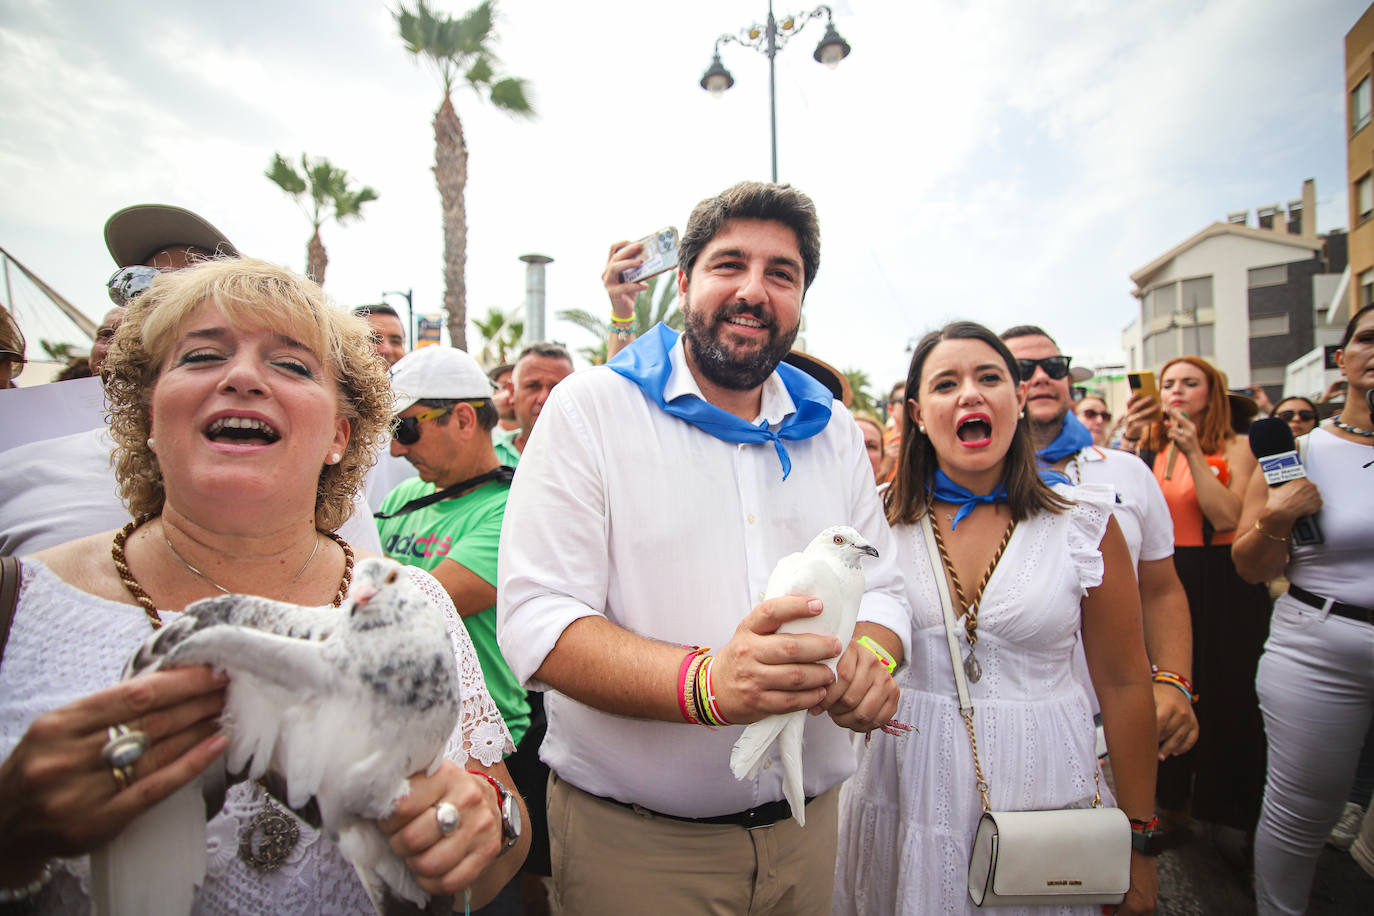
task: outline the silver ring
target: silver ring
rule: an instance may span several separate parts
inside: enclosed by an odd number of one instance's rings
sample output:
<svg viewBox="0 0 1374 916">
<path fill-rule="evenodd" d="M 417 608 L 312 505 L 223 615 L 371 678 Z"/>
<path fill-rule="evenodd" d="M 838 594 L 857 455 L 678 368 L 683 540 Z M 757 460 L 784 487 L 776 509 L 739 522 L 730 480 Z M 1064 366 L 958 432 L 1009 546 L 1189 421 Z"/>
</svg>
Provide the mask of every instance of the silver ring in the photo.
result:
<svg viewBox="0 0 1374 916">
<path fill-rule="evenodd" d="M 446 837 L 456 830 L 460 821 L 460 813 L 456 806 L 446 801 L 442 801 L 436 805 L 435 814 L 441 836 Z"/>
<path fill-rule="evenodd" d="M 109 739 L 100 752 L 100 759 L 113 769 L 129 771 L 146 750 L 149 742 L 149 737 L 145 732 L 132 730 L 121 724 L 107 728 L 107 735 Z"/>
</svg>

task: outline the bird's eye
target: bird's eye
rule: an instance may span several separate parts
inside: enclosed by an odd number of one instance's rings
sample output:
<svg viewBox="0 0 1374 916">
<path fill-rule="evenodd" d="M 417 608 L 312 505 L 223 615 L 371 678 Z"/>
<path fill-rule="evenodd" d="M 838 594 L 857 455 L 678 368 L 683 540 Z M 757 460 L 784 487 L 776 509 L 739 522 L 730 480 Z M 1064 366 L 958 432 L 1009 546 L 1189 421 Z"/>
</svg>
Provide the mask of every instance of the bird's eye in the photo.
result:
<svg viewBox="0 0 1374 916">
<path fill-rule="evenodd" d="M 386 576 L 385 583 L 388 585 L 394 584 L 397 580 L 398 576 L 398 570 L 393 570 Z"/>
<path fill-rule="evenodd" d="M 839 535 L 834 535 L 833 540 L 834 544 L 838 545 L 842 545 L 845 543 L 845 539 Z"/>
</svg>

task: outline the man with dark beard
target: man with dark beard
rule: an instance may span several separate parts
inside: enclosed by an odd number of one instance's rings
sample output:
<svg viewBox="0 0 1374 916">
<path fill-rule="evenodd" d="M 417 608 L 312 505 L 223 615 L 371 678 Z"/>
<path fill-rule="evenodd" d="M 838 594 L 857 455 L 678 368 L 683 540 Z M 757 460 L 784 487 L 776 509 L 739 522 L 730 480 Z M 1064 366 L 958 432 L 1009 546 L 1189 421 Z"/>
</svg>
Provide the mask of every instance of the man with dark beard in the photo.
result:
<svg viewBox="0 0 1374 916">
<path fill-rule="evenodd" d="M 516 677 L 546 694 L 548 729 L 541 756 L 552 770 L 548 807 L 554 881 L 561 913 L 809 912 L 829 905 L 835 855 L 838 786 L 855 768 L 850 729 L 865 733 L 890 721 L 898 695 L 889 671 L 905 656 L 909 619 L 862 438 L 849 414 L 810 376 L 781 362 L 798 332 L 802 300 L 819 264 L 819 232 L 811 199 L 787 186 L 744 182 L 695 207 L 681 240 L 678 287 L 686 324 L 681 336 L 659 324 L 606 365 L 564 379 L 546 402 L 509 496 L 498 578 L 498 639 Z M 780 557 L 801 550 L 822 528 L 850 524 L 876 545 L 882 557 L 865 565 L 867 584 L 854 641 L 844 647 L 832 636 L 776 632 L 781 623 L 817 615 L 820 602 L 799 595 L 763 600 L 769 574 Z M 734 780 L 728 762 L 740 728 L 689 729 L 688 724 L 735 726 L 809 708 L 803 756 L 807 828 L 791 820 L 774 754 L 754 778 Z M 841 655 L 835 676 L 819 662 Z"/>
</svg>

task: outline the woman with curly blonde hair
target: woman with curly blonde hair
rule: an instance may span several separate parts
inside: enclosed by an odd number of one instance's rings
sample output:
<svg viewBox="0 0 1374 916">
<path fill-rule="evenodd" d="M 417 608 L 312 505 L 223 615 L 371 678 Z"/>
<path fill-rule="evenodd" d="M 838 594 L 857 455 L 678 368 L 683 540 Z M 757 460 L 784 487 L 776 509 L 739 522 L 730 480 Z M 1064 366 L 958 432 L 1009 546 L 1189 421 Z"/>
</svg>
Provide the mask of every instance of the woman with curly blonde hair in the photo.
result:
<svg viewBox="0 0 1374 916">
<path fill-rule="evenodd" d="M 205 667 L 178 668 L 120 681 L 123 663 L 148 636 L 194 601 L 224 592 L 251 594 L 322 609 L 340 605 L 351 580 L 355 550 L 332 531 L 350 514 L 358 488 L 389 428 L 392 400 L 386 370 L 360 320 L 330 306 L 316 283 L 253 259 L 220 259 L 159 276 L 129 307 L 104 366 L 119 489 L 135 518 L 121 530 L 88 536 L 23 558 L 15 614 L 0 668 L 0 882 L 4 900 L 28 900 L 46 913 L 86 909 L 92 882 L 86 854 L 108 842 L 144 811 L 194 778 L 222 753 L 228 740 L 218 733 L 226 681 Z M 410 794 L 380 826 L 426 893 L 444 895 L 467 887 L 478 904 L 491 897 L 519 867 L 524 852 L 496 858 L 505 846 L 496 794 L 484 773 L 510 787 L 500 751 L 511 741 L 486 690 L 471 642 L 446 593 L 427 572 L 405 570 L 445 614 L 463 689 L 461 718 L 436 772 L 412 776 Z M 369 894 L 331 839 L 290 813 L 257 784 L 239 783 L 207 827 L 206 872 L 194 906 L 196 912 L 372 912 Z M 122 728 L 141 735 L 143 748 L 128 765 L 114 766 L 107 752 Z M 446 833 L 431 809 L 444 801 L 460 811 L 457 827 Z M 293 840 L 277 844 L 284 823 Z"/>
</svg>

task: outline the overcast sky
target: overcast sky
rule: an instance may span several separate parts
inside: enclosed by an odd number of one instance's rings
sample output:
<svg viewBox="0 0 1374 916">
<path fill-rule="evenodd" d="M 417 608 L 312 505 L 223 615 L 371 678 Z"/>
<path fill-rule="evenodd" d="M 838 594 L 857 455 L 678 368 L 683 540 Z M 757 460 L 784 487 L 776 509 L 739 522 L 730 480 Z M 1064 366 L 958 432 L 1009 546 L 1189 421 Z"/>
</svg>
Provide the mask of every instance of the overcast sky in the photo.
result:
<svg viewBox="0 0 1374 916">
<path fill-rule="evenodd" d="M 998 330 L 1027 320 L 1045 325 L 1080 362 L 1119 357 L 1121 331 L 1135 314 L 1129 273 L 1230 211 L 1286 203 L 1316 178 L 1319 230 L 1346 227 L 1343 37 L 1366 7 L 1362 0 L 1160 0 L 1148 3 L 839 0 L 834 24 L 854 50 L 833 72 L 811 60 L 825 20 L 812 21 L 776 57 L 780 177 L 814 196 L 822 219 L 822 265 L 805 305 L 807 349 L 841 368 L 865 368 L 881 388 L 905 374 L 907 340 L 956 317 L 976 319 Z M 442 240 L 430 121 L 442 97 L 438 78 L 404 51 L 385 3 L 368 0 L 239 0 L 227 4 L 6 0 L 0 14 L 0 244 L 94 319 L 109 307 L 103 284 L 113 268 L 101 232 L 108 215 L 134 202 L 186 205 L 220 227 L 241 251 L 303 270 L 309 222 L 262 173 L 274 153 L 323 155 L 380 194 L 359 223 L 322 230 L 330 258 L 325 288 L 343 305 L 377 301 L 382 291 L 412 288 L 419 312 L 442 308 Z M 693 204 L 738 180 L 769 177 L 767 59 L 736 44 L 722 51 L 737 84 L 717 100 L 698 88 L 716 37 L 765 19 L 767 1 L 700 0 L 690 3 L 506 1 L 499 8 L 499 51 L 506 73 L 528 78 L 539 117 L 514 121 L 463 89 L 453 97 L 469 142 L 468 312 L 516 308 L 524 299 L 524 252 L 548 254 L 548 309 L 609 310 L 599 277 L 610 242 L 684 223 Z M 594 342 L 585 331 L 550 321 L 550 335 L 576 348 Z M 14 283 L 21 321 L 37 322 L 38 301 Z M 464 3 L 436 2 L 458 14 Z"/>
</svg>

